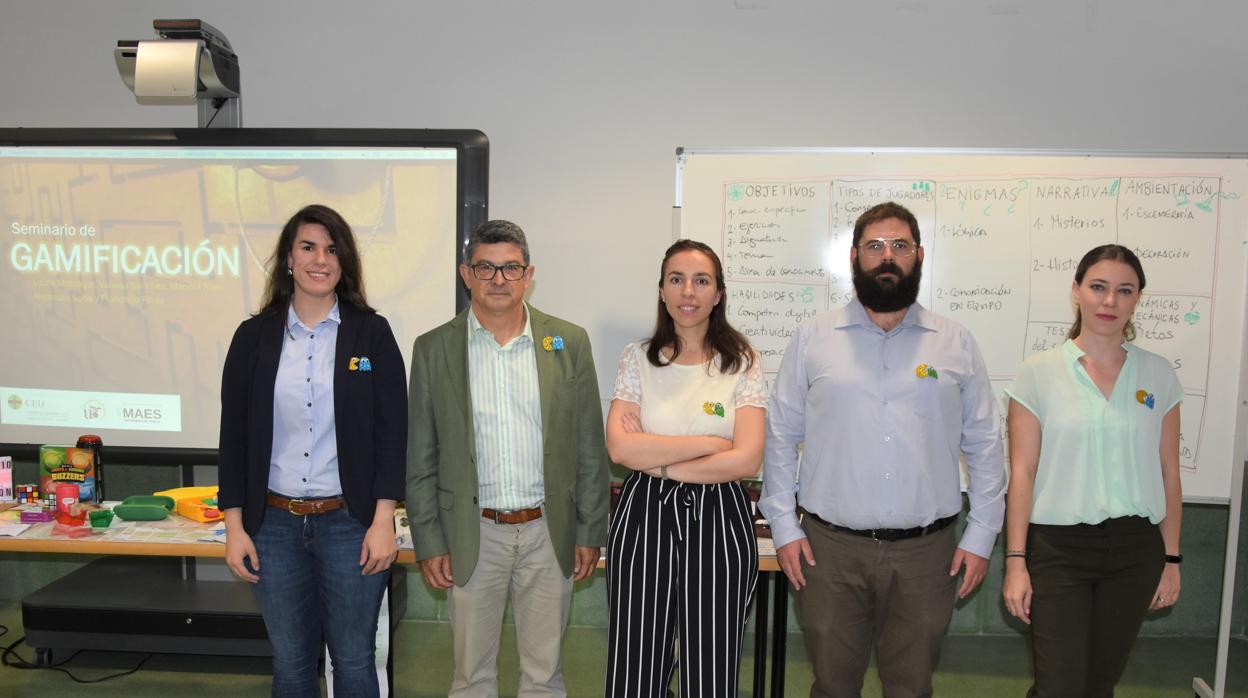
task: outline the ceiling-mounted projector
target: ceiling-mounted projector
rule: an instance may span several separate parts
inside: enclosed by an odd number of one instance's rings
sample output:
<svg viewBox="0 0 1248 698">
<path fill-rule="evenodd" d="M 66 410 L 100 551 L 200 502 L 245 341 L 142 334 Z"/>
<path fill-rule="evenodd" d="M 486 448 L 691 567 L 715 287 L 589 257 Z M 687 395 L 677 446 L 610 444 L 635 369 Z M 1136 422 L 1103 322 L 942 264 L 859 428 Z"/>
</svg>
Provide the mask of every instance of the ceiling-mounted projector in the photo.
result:
<svg viewBox="0 0 1248 698">
<path fill-rule="evenodd" d="M 153 27 L 161 38 L 156 40 L 118 40 L 113 56 L 123 81 L 132 90 L 139 104 L 193 104 L 202 99 L 231 99 L 240 97 L 240 76 L 238 59 L 225 35 L 207 23 L 197 19 L 158 19 L 153 21 Z"/>
</svg>

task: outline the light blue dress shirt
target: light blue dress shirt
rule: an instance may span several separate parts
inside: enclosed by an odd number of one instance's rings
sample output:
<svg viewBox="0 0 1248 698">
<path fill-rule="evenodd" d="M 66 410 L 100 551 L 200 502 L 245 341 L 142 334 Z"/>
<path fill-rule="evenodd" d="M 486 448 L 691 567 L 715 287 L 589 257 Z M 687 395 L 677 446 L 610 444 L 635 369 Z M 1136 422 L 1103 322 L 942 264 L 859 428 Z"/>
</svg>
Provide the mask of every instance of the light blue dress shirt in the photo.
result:
<svg viewBox="0 0 1248 698">
<path fill-rule="evenodd" d="M 468 367 L 479 487 L 478 496 L 481 507 L 502 510 L 524 509 L 539 506 L 545 500 L 543 431 L 535 345 L 527 304 L 525 324 L 521 334 L 500 346 L 492 333 L 481 325 L 474 312 L 468 312 Z"/>
<path fill-rule="evenodd" d="M 965 328 L 914 303 L 896 328 L 886 333 L 872 321 L 857 298 L 842 309 L 826 312 L 803 323 L 791 338 L 775 381 L 767 418 L 763 492 L 759 507 L 771 524 L 776 547 L 804 538 L 797 514 L 797 504 L 831 523 L 859 530 L 920 527 L 962 511 L 960 456 L 965 456 L 969 478 L 970 513 L 959 547 L 987 558 L 1003 523 L 1006 480 L 999 413 L 979 347 Z"/>
<path fill-rule="evenodd" d="M 268 485 L 268 490 L 293 498 L 341 495 L 335 425 L 333 377 L 337 335 L 340 322 L 338 303 L 336 302 L 327 317 L 313 328 L 305 327 L 291 307 L 288 312 L 273 397 L 273 442 Z"/>
</svg>

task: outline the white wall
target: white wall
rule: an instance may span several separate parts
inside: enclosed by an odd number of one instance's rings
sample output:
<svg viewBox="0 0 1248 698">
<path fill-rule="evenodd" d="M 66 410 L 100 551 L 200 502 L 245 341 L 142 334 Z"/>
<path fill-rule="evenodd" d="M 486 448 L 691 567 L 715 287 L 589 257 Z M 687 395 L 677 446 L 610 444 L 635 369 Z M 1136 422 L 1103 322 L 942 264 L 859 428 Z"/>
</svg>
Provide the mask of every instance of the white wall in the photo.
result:
<svg viewBox="0 0 1248 698">
<path fill-rule="evenodd" d="M 645 333 L 652 319 L 658 259 L 670 239 L 675 147 L 682 145 L 793 146 L 928 146 L 1116 149 L 1159 151 L 1248 151 L 1248 3 L 1225 1 L 1104 0 L 1035 2 L 1003 0 L 688 0 L 623 2 L 510 0 L 309 2 L 247 1 L 92 2 L 0 0 L 0 126 L 194 126 L 194 108 L 139 107 L 119 80 L 110 55 L 117 38 L 150 38 L 153 18 L 199 17 L 225 31 L 242 60 L 245 126 L 479 128 L 492 139 L 491 216 L 514 219 L 529 232 L 538 274 L 533 300 L 539 307 L 586 325 L 594 339 L 605 393 L 622 344 Z"/>
</svg>

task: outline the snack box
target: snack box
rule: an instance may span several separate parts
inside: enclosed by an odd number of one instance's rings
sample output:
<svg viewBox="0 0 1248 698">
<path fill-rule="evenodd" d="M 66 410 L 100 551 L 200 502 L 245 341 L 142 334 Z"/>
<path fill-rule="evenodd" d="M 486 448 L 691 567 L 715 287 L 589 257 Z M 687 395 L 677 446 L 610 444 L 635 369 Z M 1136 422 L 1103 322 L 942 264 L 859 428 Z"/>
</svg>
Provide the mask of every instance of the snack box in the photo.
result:
<svg viewBox="0 0 1248 698">
<path fill-rule="evenodd" d="M 45 445 L 40 447 L 39 457 L 40 489 L 45 496 L 49 493 L 55 494 L 57 484 L 67 483 L 79 485 L 79 501 L 87 502 L 96 500 L 94 452 L 89 449 L 64 446 Z"/>
<path fill-rule="evenodd" d="M 53 512 L 44 510 L 37 510 L 31 511 L 22 511 L 20 515 L 20 523 L 41 523 L 54 520 L 55 516 Z"/>
</svg>

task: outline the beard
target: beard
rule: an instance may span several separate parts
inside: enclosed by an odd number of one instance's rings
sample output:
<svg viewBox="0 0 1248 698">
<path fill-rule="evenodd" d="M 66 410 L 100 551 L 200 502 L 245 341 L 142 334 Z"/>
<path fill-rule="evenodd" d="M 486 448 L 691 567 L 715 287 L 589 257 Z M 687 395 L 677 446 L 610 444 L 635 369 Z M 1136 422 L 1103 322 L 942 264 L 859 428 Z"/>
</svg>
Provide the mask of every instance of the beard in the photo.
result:
<svg viewBox="0 0 1248 698">
<path fill-rule="evenodd" d="M 859 260 L 855 260 L 852 265 L 852 279 L 856 294 L 863 306 L 875 312 L 884 313 L 900 311 L 912 305 L 917 299 L 921 278 L 921 265 L 916 258 L 915 266 L 909 274 L 905 274 L 895 262 L 886 260 L 869 272 L 862 269 Z M 879 278 L 884 273 L 896 274 L 897 280 Z"/>
</svg>

